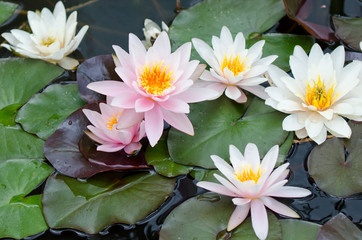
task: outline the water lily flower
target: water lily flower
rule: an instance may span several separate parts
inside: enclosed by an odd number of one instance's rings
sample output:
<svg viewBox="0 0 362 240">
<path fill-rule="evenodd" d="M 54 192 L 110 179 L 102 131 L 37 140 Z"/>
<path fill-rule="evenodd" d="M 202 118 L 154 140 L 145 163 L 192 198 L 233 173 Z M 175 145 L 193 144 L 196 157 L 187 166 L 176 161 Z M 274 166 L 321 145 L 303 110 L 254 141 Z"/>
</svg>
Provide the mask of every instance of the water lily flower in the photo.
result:
<svg viewBox="0 0 362 240">
<path fill-rule="evenodd" d="M 289 114 L 283 121 L 283 129 L 287 131 L 295 131 L 298 138 L 304 138 L 308 136 L 317 143 L 321 145 L 326 139 L 328 131 L 336 137 L 350 138 L 352 132 L 349 126 L 343 117 L 358 121 L 362 121 L 362 78 L 358 77 L 362 65 L 360 61 L 355 61 L 344 67 L 345 53 L 343 46 L 338 47 L 332 52 L 325 55 L 318 44 L 314 44 L 308 56 L 300 46 L 296 46 L 293 54 L 290 58 L 290 65 L 294 78 L 275 66 L 270 66 L 269 73 L 275 86 L 265 88 L 269 96 L 265 103 L 280 111 Z"/>
<path fill-rule="evenodd" d="M 287 206 L 279 202 L 271 197 L 296 198 L 308 196 L 311 192 L 306 189 L 290 186 L 285 186 L 288 180 L 285 179 L 289 172 L 289 163 L 285 163 L 273 171 L 278 155 L 279 149 L 278 145 L 271 148 L 265 156 L 261 163 L 258 150 L 255 144 L 250 143 L 246 145 L 244 155 L 233 145 L 229 146 L 231 166 L 220 157 L 213 155 L 211 157 L 215 165 L 218 169 L 226 178 L 214 173 L 214 176 L 221 184 L 203 181 L 197 183 L 198 186 L 217 193 L 233 197 L 232 201 L 237 206 L 232 214 L 227 226 L 227 231 L 231 231 L 243 222 L 250 210 L 253 229 L 259 239 L 266 239 L 268 232 L 268 221 L 266 207 L 280 214 L 298 219 L 299 215 Z"/>
<path fill-rule="evenodd" d="M 203 82 L 203 86 L 214 89 L 219 93 L 216 98 L 222 95 L 224 91 L 227 97 L 241 103 L 246 102 L 247 98 L 242 89 L 250 92 L 263 99 L 267 99 L 267 94 L 264 92 L 265 88 L 259 85 L 267 80 L 263 75 L 268 70 L 268 66 L 278 57 L 274 55 L 262 58 L 262 49 L 265 42 L 264 40 L 259 41 L 250 48 L 248 49 L 245 48 L 245 40 L 242 32 L 239 32 L 233 41 L 231 33 L 228 28 L 224 26 L 221 31 L 220 38 L 213 36 L 212 39 L 212 43 L 213 49 L 207 44 L 201 40 L 196 38 L 192 39 L 193 44 L 196 50 L 203 59 L 207 62 L 210 67 L 210 70 L 203 73 L 200 78 Z"/>
<path fill-rule="evenodd" d="M 119 61 L 118 65 L 115 70 L 123 81 L 102 81 L 90 83 L 87 88 L 112 98 L 111 105 L 126 109 L 134 109 L 136 114 L 128 115 L 127 119 L 121 117 L 118 123 L 118 128 L 124 128 L 139 122 L 144 116 L 146 133 L 151 146 L 155 145 L 162 135 L 164 124 L 164 120 L 177 129 L 190 135 L 194 134 L 193 126 L 186 115 L 189 111 L 189 107 L 188 103 L 192 103 L 206 100 L 213 97 L 217 94 L 214 90 L 192 87 L 200 72 L 198 61 L 189 61 L 191 50 L 191 43 L 186 43 L 179 48 L 173 53 L 171 53 L 170 41 L 166 32 L 161 32 L 151 48 L 147 51 L 141 41 L 133 34 L 129 34 L 129 54 L 118 46 L 113 46 Z"/>
<path fill-rule="evenodd" d="M 84 25 L 75 37 L 77 22 L 77 12 L 73 12 L 67 20 L 66 16 L 66 12 L 63 4 L 60 0 L 55 6 L 53 13 L 48 8 L 43 8 L 41 12 L 28 11 L 27 15 L 29 24 L 32 31 L 31 33 L 16 29 L 11 30 L 10 33 L 3 33 L 1 36 L 7 40 L 9 44 L 2 44 L 0 45 L 11 51 L 13 51 L 22 56 L 37 59 L 41 59 L 52 63 L 57 64 L 66 69 L 73 69 L 80 63 L 75 59 L 66 56 L 76 50 L 89 27 Z"/>
<path fill-rule="evenodd" d="M 91 139 L 100 144 L 97 148 L 98 151 L 109 152 L 114 152 L 119 151 L 123 149 L 128 154 L 132 154 L 136 152 L 141 149 L 142 145 L 139 141 L 145 136 L 145 132 L 144 121 L 124 129 L 117 129 L 116 127 L 120 116 L 128 113 L 122 109 L 104 103 L 100 103 L 99 105 L 101 113 L 87 109 L 83 109 L 83 112 L 89 120 L 93 125 L 88 125 L 87 127 L 91 132 L 85 132 Z"/>
<path fill-rule="evenodd" d="M 151 47 L 158 36 L 161 32 L 161 30 L 160 26 L 153 21 L 149 19 L 146 18 L 144 22 L 144 25 L 143 32 L 146 40 L 142 41 L 145 46 L 147 49 Z M 161 25 L 162 27 L 162 31 L 168 32 L 168 26 L 162 21 Z"/>
</svg>

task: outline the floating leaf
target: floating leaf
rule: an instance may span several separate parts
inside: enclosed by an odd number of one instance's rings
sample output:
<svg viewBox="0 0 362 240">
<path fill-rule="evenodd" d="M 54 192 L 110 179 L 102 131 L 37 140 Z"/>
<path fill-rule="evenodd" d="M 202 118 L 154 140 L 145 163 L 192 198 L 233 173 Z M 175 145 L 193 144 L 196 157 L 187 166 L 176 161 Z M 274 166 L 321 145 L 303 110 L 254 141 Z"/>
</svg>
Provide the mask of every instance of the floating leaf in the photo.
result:
<svg viewBox="0 0 362 240">
<path fill-rule="evenodd" d="M 3 118 L 0 122 L 9 125 L 15 125 L 14 118 L 16 109 L 29 100 L 32 95 L 36 93 L 52 80 L 61 74 L 63 70 L 55 65 L 39 60 L 20 58 L 10 58 L 8 59 L 0 59 L 0 114 Z"/>
<path fill-rule="evenodd" d="M 282 229 L 282 239 L 285 240 L 315 240 L 318 232 L 321 226 L 321 225 L 315 223 L 298 220 L 292 219 L 283 219 L 278 221 L 280 222 Z"/>
<path fill-rule="evenodd" d="M 285 15 L 285 10 L 282 1 L 278 0 L 271 0 L 267 1 L 263 0 L 246 0 L 242 1 L 228 0 L 205 0 L 182 12 L 175 18 L 169 29 L 169 35 L 174 49 L 187 42 L 190 42 L 192 38 L 198 38 L 203 40 L 208 43 L 211 43 L 212 35 L 219 36 L 222 26 L 227 26 L 233 34 L 240 32 L 244 33 L 245 39 L 253 32 L 262 33 L 269 29 Z M 196 59 L 200 58 L 194 50 L 191 58 Z M 263 15 L 259 13 L 263 11 Z"/>
<path fill-rule="evenodd" d="M 80 178 L 84 178 L 92 176 L 97 173 L 116 169 L 145 168 L 148 167 L 145 162 L 143 157 L 127 157 L 127 155 L 121 152 L 109 153 L 97 152 L 95 149 L 96 147 L 94 142 L 89 140 L 85 135 L 86 126 L 90 124 L 88 120 L 81 110 L 85 108 L 99 112 L 99 107 L 97 102 L 83 107 L 74 112 L 60 124 L 58 128 L 46 141 L 44 147 L 44 155 L 55 168 L 61 173 L 68 176 Z M 106 160 L 112 160 L 112 164 L 108 165 Z M 103 160 L 106 161 L 102 164 L 98 163 Z M 115 166 L 114 162 L 120 163 Z"/>
<path fill-rule="evenodd" d="M 277 167 L 284 163 L 289 153 L 289 151 L 293 143 L 294 136 L 293 132 L 290 132 L 288 135 L 288 136 L 284 142 L 280 147 L 279 150 L 278 159 L 276 163 L 275 167 Z"/>
<path fill-rule="evenodd" d="M 157 209 L 171 194 L 175 186 L 175 179 L 168 179 L 156 174 L 148 173 L 142 173 L 121 178 L 119 173 L 109 173 L 97 175 L 85 181 L 81 181 L 60 175 L 53 176 L 49 177 L 45 187 L 43 198 L 44 213 L 46 220 L 50 227 L 55 228 L 74 228 L 90 234 L 95 234 L 111 224 L 118 223 L 134 224 L 144 218 L 153 211 Z"/>
<path fill-rule="evenodd" d="M 231 232 L 226 232 L 227 223 L 235 207 L 231 200 L 231 198 L 212 193 L 207 193 L 190 199 L 186 201 L 177 207 L 167 216 L 160 232 L 160 240 L 177 239 L 240 239 L 257 240 L 257 238 L 252 227 L 250 217 L 248 218 L 240 225 Z M 268 211 L 269 225 L 268 240 L 281 239 L 281 230 L 280 225 L 276 217 Z"/>
<path fill-rule="evenodd" d="M 361 29 L 362 25 L 362 19 L 361 17 L 355 18 L 344 18 L 336 16 L 333 16 L 333 22 L 335 29 L 335 31 L 338 36 L 342 41 L 346 43 L 352 47 L 356 50 L 361 51 L 359 43 L 362 41 L 362 33 Z"/>
<path fill-rule="evenodd" d="M 0 164 L 0 187 L 1 191 L 0 198 L 0 237 L 22 238 L 42 232 L 48 228 L 42 213 L 41 195 L 35 195 L 24 197 L 28 194 L 48 176 L 53 170 L 50 166 L 40 161 L 27 159 L 19 160 L 8 160 Z"/>
<path fill-rule="evenodd" d="M 216 100 L 193 104 L 190 111 L 189 117 L 195 129 L 195 136 L 190 136 L 174 129 L 169 130 L 168 143 L 169 152 L 172 159 L 177 163 L 185 165 L 199 166 L 205 168 L 215 168 L 213 162 L 210 158 L 210 155 L 217 155 L 228 161 L 229 157 L 229 145 L 233 143 L 239 150 L 243 152 L 247 143 L 252 143 L 257 144 L 261 157 L 273 146 L 277 144 L 282 145 L 285 141 L 289 133 L 282 130 L 282 122 L 285 115 L 265 105 L 263 100 L 258 98 L 249 96 L 247 103 L 239 104 L 223 96 Z"/>
<path fill-rule="evenodd" d="M 92 82 L 98 81 L 109 80 L 120 80 L 119 76 L 115 73 L 115 65 L 113 60 L 112 55 L 101 55 L 88 59 L 78 66 L 77 71 L 77 80 L 80 94 L 84 100 L 90 103 L 105 100 L 105 96 L 95 92 L 87 88 L 87 85 Z"/>
<path fill-rule="evenodd" d="M 19 126 L 11 127 L 5 127 L 0 125 L 0 139 L 2 139 L 0 142 L 0 162 L 10 159 L 44 159 L 43 153 L 43 149 L 44 141 L 34 136 L 23 131 Z"/>
<path fill-rule="evenodd" d="M 17 4 L 3 1 L 0 1 L 0 25 L 4 23 L 5 21 L 11 17 L 18 6 Z"/>
<path fill-rule="evenodd" d="M 362 166 L 361 156 L 362 154 L 362 141 L 360 135 L 362 131 L 362 124 L 352 123 L 350 120 L 349 124 L 352 129 L 353 134 L 358 135 L 350 140 L 335 138 L 326 140 L 323 144 L 316 147 L 312 150 L 308 160 L 308 168 L 310 176 L 313 178 L 319 188 L 328 193 L 339 197 L 346 196 L 356 193 L 362 192 L 362 174 L 361 176 Z M 345 156 L 345 147 L 348 152 L 348 157 Z"/>
<path fill-rule="evenodd" d="M 208 181 L 210 182 L 221 183 L 214 177 L 214 173 L 221 175 L 219 176 L 223 176 L 223 175 L 220 171 L 216 169 L 212 170 L 200 168 L 194 168 L 190 173 L 191 176 L 195 179 L 199 181 Z"/>
<path fill-rule="evenodd" d="M 343 239 L 353 240 L 357 240 L 362 239 L 362 233 L 344 214 L 340 213 L 339 214 L 335 216 L 331 219 L 325 224 L 321 227 L 316 239 L 317 240 Z"/>
<path fill-rule="evenodd" d="M 35 134 L 41 138 L 45 139 L 54 132 L 60 123 L 63 122 L 66 117 L 74 111 L 86 104 L 81 98 L 80 98 L 77 85 L 73 84 L 65 85 L 55 84 L 46 88 L 43 92 L 33 96 L 20 110 L 17 116 L 16 121 L 22 124 L 24 130 Z"/>
<path fill-rule="evenodd" d="M 167 177 L 175 177 L 179 175 L 186 174 L 191 171 L 191 167 L 181 165 L 174 162 L 171 158 L 168 152 L 166 140 L 166 136 L 163 136 L 158 142 L 156 146 L 152 147 L 148 146 L 147 148 L 145 157 L 146 157 L 147 164 L 152 165 L 157 173 Z"/>
</svg>

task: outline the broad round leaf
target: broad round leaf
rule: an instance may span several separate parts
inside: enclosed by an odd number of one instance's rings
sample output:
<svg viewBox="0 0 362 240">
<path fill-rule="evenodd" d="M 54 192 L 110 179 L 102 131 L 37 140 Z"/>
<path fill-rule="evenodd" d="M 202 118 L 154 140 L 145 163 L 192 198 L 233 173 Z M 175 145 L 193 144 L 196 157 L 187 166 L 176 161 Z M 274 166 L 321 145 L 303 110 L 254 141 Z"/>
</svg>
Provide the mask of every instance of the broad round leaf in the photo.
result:
<svg viewBox="0 0 362 240">
<path fill-rule="evenodd" d="M 46 184 L 43 196 L 44 215 L 49 226 L 53 228 L 73 228 L 91 234 L 95 234 L 111 224 L 118 223 L 134 224 L 144 218 L 153 211 L 157 209 L 171 194 L 175 186 L 175 179 L 168 179 L 156 174 L 148 173 L 142 173 L 121 178 L 119 173 L 109 173 L 98 175 L 89 179 L 85 182 L 60 175 L 50 176 Z"/>
<path fill-rule="evenodd" d="M 10 160 L 0 163 L 0 186 L 1 190 L 0 199 L 0 237 L 22 238 L 36 234 L 47 229 L 48 228 L 42 213 L 41 196 L 39 195 L 35 195 L 24 197 L 28 194 L 48 176 L 53 170 L 50 166 L 40 161 L 27 159 L 21 160 Z"/>
<path fill-rule="evenodd" d="M 339 214 L 335 216 L 326 223 L 321 227 L 316 239 L 317 240 L 323 240 L 340 239 L 357 240 L 362 239 L 362 233 L 344 214 L 340 213 Z"/>
<path fill-rule="evenodd" d="M 16 119 L 23 127 L 27 131 L 35 134 L 44 140 L 53 133 L 61 122 L 63 122 L 66 117 L 74 111 L 86 104 L 81 98 L 80 98 L 77 85 L 73 84 L 65 85 L 55 84 L 48 87 L 41 93 L 35 95 L 20 109 Z"/>
<path fill-rule="evenodd" d="M 116 169 L 144 168 L 148 168 L 143 157 L 127 157 L 127 155 L 121 152 L 109 153 L 97 152 L 95 143 L 87 138 L 84 132 L 90 123 L 82 111 L 84 108 L 100 112 L 99 109 L 98 103 L 92 103 L 81 108 L 74 112 L 60 124 L 58 128 L 46 141 L 44 145 L 44 155 L 55 168 L 61 173 L 68 176 L 79 178 L 84 178 L 92 176 L 97 173 Z M 107 163 L 108 159 L 112 162 L 108 165 Z M 104 160 L 103 164 L 99 164 L 102 160 Z M 119 164 L 114 165 L 114 162 L 118 162 Z"/>
<path fill-rule="evenodd" d="M 95 92 L 87 88 L 87 85 L 92 82 L 98 81 L 109 80 L 120 80 L 119 76 L 115 73 L 115 65 L 113 60 L 112 55 L 101 55 L 88 59 L 78 66 L 77 71 L 77 80 L 80 94 L 83 99 L 89 103 L 105 100 L 105 96 Z"/>
<path fill-rule="evenodd" d="M 252 227 L 250 217 L 248 218 L 241 224 L 231 232 L 226 232 L 227 223 L 235 207 L 231 200 L 231 198 L 212 193 L 207 193 L 190 199 L 184 202 L 173 210 L 167 217 L 160 232 L 160 240 L 178 239 L 182 240 L 197 239 L 240 239 L 257 240 L 257 238 Z M 269 230 L 268 239 L 281 239 L 281 230 L 280 225 L 276 217 L 268 211 L 269 225 Z"/>
<path fill-rule="evenodd" d="M 0 25 L 4 23 L 5 21 L 11 17 L 18 6 L 18 4 L 12 3 L 10 2 L 0 1 Z"/>
<path fill-rule="evenodd" d="M 0 124 L 0 162 L 10 159 L 44 159 L 43 153 L 43 149 L 44 141 L 22 130 L 19 126 L 11 127 L 5 127 Z"/>
<path fill-rule="evenodd" d="M 14 118 L 16 109 L 28 101 L 32 95 L 36 93 L 40 90 L 52 80 L 58 76 L 63 72 L 63 69 L 56 66 L 56 65 L 39 60 L 20 58 L 9 58 L 7 59 L 0 59 L 0 116 L 2 116 L 0 123 L 8 125 L 15 125 Z"/>
<path fill-rule="evenodd" d="M 361 173 L 362 169 L 362 163 L 361 159 L 362 153 L 362 142 L 361 138 L 357 137 L 349 140 L 335 138 L 326 140 L 323 144 L 314 148 L 311 153 L 308 160 L 308 168 L 310 176 L 313 178 L 319 188 L 328 193 L 339 197 L 346 196 L 356 193 L 362 192 L 362 177 Z M 362 128 L 361 124 L 349 124 L 352 128 L 352 132 L 357 134 L 361 132 Z M 345 156 L 345 146 L 348 153 L 347 159 Z"/>
<path fill-rule="evenodd" d="M 211 182 L 220 183 L 214 176 L 215 173 L 221 176 L 223 176 L 223 174 L 217 169 L 212 170 L 200 168 L 196 167 L 197 168 L 193 168 L 193 169 L 190 173 L 191 176 L 195 179 L 199 181 L 206 181 Z"/>
<path fill-rule="evenodd" d="M 282 239 L 285 240 L 315 240 L 318 232 L 321 226 L 321 225 L 315 223 L 292 219 L 283 219 L 278 221 L 280 222 L 282 229 Z"/>
<path fill-rule="evenodd" d="M 152 165 L 157 173 L 167 177 L 175 177 L 179 175 L 186 174 L 191 171 L 192 168 L 187 166 L 181 165 L 174 162 L 171 158 L 168 152 L 167 144 L 166 140 L 166 136 L 163 136 L 158 142 L 156 146 L 152 147 L 148 146 L 147 148 L 145 157 L 148 165 Z"/>
<path fill-rule="evenodd" d="M 210 158 L 210 155 L 217 155 L 228 161 L 229 157 L 229 145 L 233 144 L 243 153 L 247 143 L 253 143 L 257 145 L 261 158 L 269 151 L 271 147 L 277 144 L 282 145 L 287 138 L 289 133 L 282 130 L 282 122 L 285 115 L 265 105 L 263 100 L 255 97 L 248 97 L 248 102 L 243 104 L 239 104 L 223 96 L 216 100 L 193 104 L 190 111 L 189 117 L 195 129 L 195 136 L 190 136 L 171 128 L 168 139 L 168 147 L 171 158 L 177 163 L 185 165 L 199 166 L 205 168 L 215 168 L 213 162 Z"/>
<path fill-rule="evenodd" d="M 359 45 L 362 40 L 362 30 L 361 32 L 362 24 L 362 19 L 361 17 L 355 18 L 344 18 L 336 16 L 333 16 L 333 22 L 335 29 L 335 31 L 338 36 L 342 41 L 346 43 L 352 47 L 356 50 L 361 51 L 360 46 L 361 45 Z"/>
</svg>

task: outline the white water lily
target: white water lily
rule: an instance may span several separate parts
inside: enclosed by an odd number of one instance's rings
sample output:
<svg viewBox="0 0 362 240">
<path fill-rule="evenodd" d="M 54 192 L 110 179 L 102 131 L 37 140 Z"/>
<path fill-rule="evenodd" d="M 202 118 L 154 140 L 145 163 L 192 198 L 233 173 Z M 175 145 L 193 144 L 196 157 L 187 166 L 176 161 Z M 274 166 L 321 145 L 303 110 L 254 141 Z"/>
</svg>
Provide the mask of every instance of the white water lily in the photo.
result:
<svg viewBox="0 0 362 240">
<path fill-rule="evenodd" d="M 162 25 L 162 30 L 161 30 L 160 26 L 153 21 L 149 19 L 146 18 L 144 22 L 144 26 L 143 30 L 145 38 L 144 42 L 143 40 L 142 42 L 147 49 L 151 47 L 153 44 L 153 43 L 161 32 L 163 31 L 168 32 L 168 27 L 162 20 L 161 27 Z"/>
<path fill-rule="evenodd" d="M 211 67 L 209 71 L 204 71 L 200 78 L 199 84 L 205 87 L 214 89 L 219 93 L 216 98 L 220 97 L 224 91 L 226 96 L 240 103 L 246 102 L 247 98 L 245 94 L 241 89 L 248 91 L 263 99 L 268 97 L 265 92 L 265 88 L 259 85 L 268 80 L 264 77 L 269 65 L 278 57 L 274 55 L 262 58 L 262 49 L 265 42 L 264 40 L 259 41 L 250 48 L 246 49 L 243 33 L 239 32 L 233 41 L 231 33 L 228 28 L 224 26 L 221 31 L 220 38 L 213 36 L 212 41 L 213 49 L 207 44 L 201 40 L 196 38 L 192 39 L 193 44 L 196 50 L 199 54 L 208 64 Z"/>
<path fill-rule="evenodd" d="M 278 145 L 272 147 L 261 162 L 256 144 L 248 143 L 245 149 L 244 156 L 235 146 L 230 145 L 229 149 L 232 166 L 216 155 L 212 155 L 211 157 L 219 171 L 226 177 L 226 179 L 218 174 L 214 174 L 215 177 L 221 184 L 203 181 L 197 183 L 198 186 L 217 193 L 233 197 L 232 201 L 237 206 L 231 216 L 227 226 L 227 231 L 231 231 L 243 222 L 248 215 L 249 211 L 251 212 L 252 225 L 255 233 L 259 239 L 266 239 L 268 232 L 268 219 L 265 206 L 280 214 L 298 219 L 299 215 L 287 206 L 279 202 L 271 197 L 296 198 L 308 196 L 311 192 L 306 189 L 290 186 L 285 186 L 288 180 L 285 179 L 289 173 L 289 163 L 285 163 L 273 171 L 275 165 L 278 157 L 279 150 Z"/>
<path fill-rule="evenodd" d="M 16 29 L 11 30 L 10 33 L 3 33 L 1 36 L 7 40 L 9 44 L 0 44 L 4 47 L 11 51 L 13 51 L 22 56 L 37 59 L 41 59 L 52 63 L 57 64 L 66 69 L 73 69 L 80 63 L 75 59 L 66 56 L 68 55 L 77 49 L 89 26 L 83 26 L 77 35 L 75 35 L 77 23 L 77 12 L 73 12 L 67 20 L 66 16 L 66 12 L 63 4 L 60 0 L 55 6 L 53 13 L 48 8 L 43 8 L 41 12 L 28 11 L 27 15 L 29 24 L 32 31 L 31 33 Z"/>
<path fill-rule="evenodd" d="M 336 137 L 340 137 L 349 138 L 352 134 L 349 126 L 343 117 L 358 121 L 362 121 L 362 79 L 358 77 L 362 65 L 360 61 L 355 61 L 344 67 L 345 55 L 344 47 L 340 46 L 330 53 L 324 54 L 318 43 L 313 45 L 309 57 L 300 46 L 296 46 L 293 54 L 290 58 L 290 65 L 294 78 L 275 66 L 270 66 L 269 73 L 275 86 L 266 88 L 266 91 L 270 97 L 265 103 L 280 111 L 289 114 L 283 121 L 283 129 L 289 131 L 295 131 L 298 138 L 304 138 L 308 136 L 319 144 L 323 143 L 326 139 L 328 131 Z"/>
</svg>

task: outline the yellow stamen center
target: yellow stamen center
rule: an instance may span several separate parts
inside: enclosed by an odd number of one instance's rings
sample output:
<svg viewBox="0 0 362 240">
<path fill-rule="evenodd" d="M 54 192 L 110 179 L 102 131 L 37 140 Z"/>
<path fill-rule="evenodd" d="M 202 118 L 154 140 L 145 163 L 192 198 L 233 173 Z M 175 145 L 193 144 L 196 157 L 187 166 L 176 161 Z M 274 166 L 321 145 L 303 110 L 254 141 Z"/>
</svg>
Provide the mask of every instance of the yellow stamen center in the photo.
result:
<svg viewBox="0 0 362 240">
<path fill-rule="evenodd" d="M 221 70 L 224 74 L 224 68 L 227 67 L 230 71 L 234 73 L 234 77 L 235 76 L 244 71 L 248 69 L 251 66 L 244 66 L 244 65 L 246 58 L 244 58 L 240 63 L 240 58 L 239 53 L 234 59 L 233 56 L 230 56 L 230 58 L 227 58 L 226 53 L 223 61 L 221 65 Z"/>
<path fill-rule="evenodd" d="M 163 91 L 169 88 L 173 85 L 174 77 L 173 71 L 171 71 L 167 72 L 170 66 L 163 66 L 165 62 L 154 61 L 151 67 L 148 63 L 144 65 L 142 69 L 140 69 L 140 75 L 138 79 L 139 84 L 147 93 L 159 96 L 159 95 L 163 95 Z"/>
<path fill-rule="evenodd" d="M 56 41 L 56 39 L 52 37 L 48 37 L 43 39 L 42 40 L 42 44 L 43 46 L 47 46 L 48 47 Z"/>
<path fill-rule="evenodd" d="M 107 128 L 111 130 L 113 130 L 114 123 L 115 124 L 119 123 L 118 122 L 118 118 L 121 114 L 121 112 L 120 112 L 116 115 L 117 114 L 113 114 L 113 117 L 109 118 L 107 122 Z"/>
<path fill-rule="evenodd" d="M 334 83 L 328 91 L 326 91 L 326 88 L 323 80 L 322 82 L 319 75 L 318 79 L 318 82 L 314 82 L 314 84 L 313 88 L 310 86 L 308 82 L 307 83 L 305 101 L 306 104 L 315 106 L 318 110 L 324 110 L 328 108 L 335 100 L 338 94 L 336 94 L 333 98 L 334 87 Z"/>
<path fill-rule="evenodd" d="M 257 171 L 255 173 L 253 170 L 251 166 L 251 164 L 245 164 L 241 166 L 242 170 L 242 172 L 240 172 L 237 170 L 235 170 L 235 175 L 238 180 L 242 182 L 253 180 L 255 183 L 256 185 L 264 170 L 260 172 L 260 164 Z"/>
</svg>

